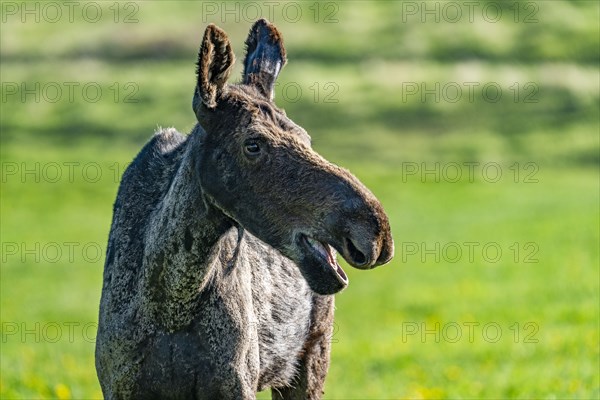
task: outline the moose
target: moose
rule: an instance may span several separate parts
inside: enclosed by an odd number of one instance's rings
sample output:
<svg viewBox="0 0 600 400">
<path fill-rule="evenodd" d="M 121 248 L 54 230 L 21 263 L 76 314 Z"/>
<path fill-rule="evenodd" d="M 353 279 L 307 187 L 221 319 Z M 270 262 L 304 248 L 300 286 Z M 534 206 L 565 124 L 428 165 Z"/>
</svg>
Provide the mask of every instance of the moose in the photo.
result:
<svg viewBox="0 0 600 400">
<path fill-rule="evenodd" d="M 281 34 L 274 25 L 263 18 L 254 23 L 247 38 L 241 83 L 227 83 L 235 59 L 227 34 L 212 23 L 206 28 L 197 59 L 197 79 L 192 106 L 198 122 L 187 136 L 172 128 L 160 129 L 143 148 L 124 173 L 115 203 L 105 262 L 96 347 L 96 369 L 105 399 L 254 399 L 257 392 L 270 388 L 274 399 L 320 399 L 329 365 L 335 294 L 348 286 L 348 277 L 336 260 L 338 253 L 353 267 L 366 270 L 389 262 L 394 252 L 389 221 L 379 200 L 348 171 L 325 160 L 311 148 L 311 137 L 274 104 L 274 84 L 287 58 Z"/>
</svg>

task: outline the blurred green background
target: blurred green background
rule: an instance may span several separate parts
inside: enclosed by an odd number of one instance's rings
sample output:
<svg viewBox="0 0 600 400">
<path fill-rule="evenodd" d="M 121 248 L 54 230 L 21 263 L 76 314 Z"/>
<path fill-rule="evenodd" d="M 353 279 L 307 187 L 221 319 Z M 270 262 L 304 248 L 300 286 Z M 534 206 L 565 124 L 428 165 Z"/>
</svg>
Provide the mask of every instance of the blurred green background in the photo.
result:
<svg viewBox="0 0 600 400">
<path fill-rule="evenodd" d="M 1 398 L 102 398 L 94 367 L 94 342 L 105 248 L 120 174 L 158 126 L 173 126 L 185 133 L 195 124 L 191 106 L 196 51 L 206 24 L 214 21 L 228 32 L 239 61 L 234 74 L 238 80 L 246 33 L 257 16 L 269 17 L 283 32 L 290 60 L 277 85 L 276 103 L 312 135 L 315 149 L 332 161 L 352 170 L 381 200 L 390 216 L 397 253 L 392 264 L 367 273 L 345 266 L 352 284 L 338 296 L 332 362 L 324 396 L 329 399 L 455 398 L 599 398 L 599 5 L 597 1 L 476 2 L 410 1 L 278 2 L 6 2 L 1 3 L 1 248 Z"/>
</svg>

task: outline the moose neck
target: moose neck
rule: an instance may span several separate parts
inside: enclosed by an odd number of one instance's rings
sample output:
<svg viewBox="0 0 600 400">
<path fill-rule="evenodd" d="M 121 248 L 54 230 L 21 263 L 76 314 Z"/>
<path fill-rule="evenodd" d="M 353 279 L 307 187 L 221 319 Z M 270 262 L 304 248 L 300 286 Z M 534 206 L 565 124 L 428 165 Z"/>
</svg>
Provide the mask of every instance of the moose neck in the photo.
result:
<svg viewBox="0 0 600 400">
<path fill-rule="evenodd" d="M 204 132 L 198 124 L 187 139 L 186 147 L 172 179 L 171 183 L 159 207 L 154 214 L 146 240 L 145 261 L 147 266 L 145 283 L 150 295 L 148 299 L 165 326 L 174 329 L 185 325 L 191 321 L 198 297 L 199 292 L 209 280 L 217 263 L 211 262 L 220 250 L 218 246 L 220 238 L 233 226 L 233 222 L 206 197 L 201 188 L 198 166 L 198 160 Z"/>
<path fill-rule="evenodd" d="M 192 242 L 188 243 L 184 239 L 184 248 L 207 253 L 207 255 L 225 232 L 234 225 L 234 221 L 215 205 L 212 200 L 202 189 L 201 171 L 199 167 L 200 149 L 203 144 L 204 129 L 197 123 L 189 136 L 187 145 L 179 166 L 174 176 L 169 190 L 164 201 L 174 212 L 182 212 L 178 215 L 177 221 L 185 221 L 182 227 L 187 224 L 189 232 L 183 233 L 193 236 Z"/>
</svg>

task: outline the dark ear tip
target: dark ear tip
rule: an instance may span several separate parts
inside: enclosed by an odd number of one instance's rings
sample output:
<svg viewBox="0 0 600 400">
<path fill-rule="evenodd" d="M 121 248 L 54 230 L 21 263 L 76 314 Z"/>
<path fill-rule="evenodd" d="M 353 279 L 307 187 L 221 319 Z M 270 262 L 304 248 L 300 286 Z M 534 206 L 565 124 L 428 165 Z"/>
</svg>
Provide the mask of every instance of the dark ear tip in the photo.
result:
<svg viewBox="0 0 600 400">
<path fill-rule="evenodd" d="M 258 32 L 262 29 L 269 29 L 270 27 L 274 27 L 268 20 L 264 18 L 261 18 L 255 22 L 252 26 L 250 30 L 254 32 Z"/>
<path fill-rule="evenodd" d="M 249 47 L 253 46 L 248 41 L 254 40 L 258 42 L 261 41 L 265 41 L 278 47 L 280 51 L 283 63 L 284 65 L 287 61 L 285 48 L 283 42 L 283 38 L 276 26 L 263 17 L 254 23 L 250 31 L 251 32 L 245 44 Z"/>
<path fill-rule="evenodd" d="M 265 18 L 260 18 L 254 23 L 253 28 L 255 27 L 262 26 L 266 26 L 273 25 Z"/>
</svg>

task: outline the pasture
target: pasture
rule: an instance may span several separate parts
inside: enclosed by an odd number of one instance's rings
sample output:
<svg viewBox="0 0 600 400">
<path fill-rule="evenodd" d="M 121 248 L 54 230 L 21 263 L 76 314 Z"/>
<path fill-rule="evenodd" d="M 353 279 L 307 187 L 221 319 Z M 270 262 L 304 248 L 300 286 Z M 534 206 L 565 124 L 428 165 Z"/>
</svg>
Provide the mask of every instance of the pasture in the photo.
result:
<svg viewBox="0 0 600 400">
<path fill-rule="evenodd" d="M 424 13 L 422 2 L 295 2 L 275 8 L 267 3 L 177 2 L 117 2 L 92 2 L 101 14 L 77 1 L 72 18 L 60 2 L 61 16 L 40 8 L 39 16 L 23 13 L 25 2 L 2 3 L 1 46 L 1 272 L 0 288 L 1 356 L 0 398 L 94 399 L 102 397 L 94 366 L 94 343 L 105 250 L 114 200 L 122 172 L 159 124 L 188 132 L 195 122 L 191 107 L 196 52 L 206 25 L 211 21 L 228 31 L 238 60 L 233 76 L 239 77 L 244 40 L 256 9 L 278 26 L 284 35 L 289 59 L 276 88 L 276 103 L 311 134 L 314 148 L 331 161 L 351 170 L 382 202 L 390 217 L 397 253 L 391 264 L 368 272 L 345 267 L 351 285 L 337 297 L 332 362 L 324 393 L 327 399 L 465 398 L 588 399 L 600 397 L 599 268 L 600 215 L 599 136 L 599 3 L 594 1 L 476 2 L 471 21 L 464 3 L 431 1 L 433 14 Z M 463 8 L 460 19 L 453 13 L 451 3 Z"/>
</svg>

